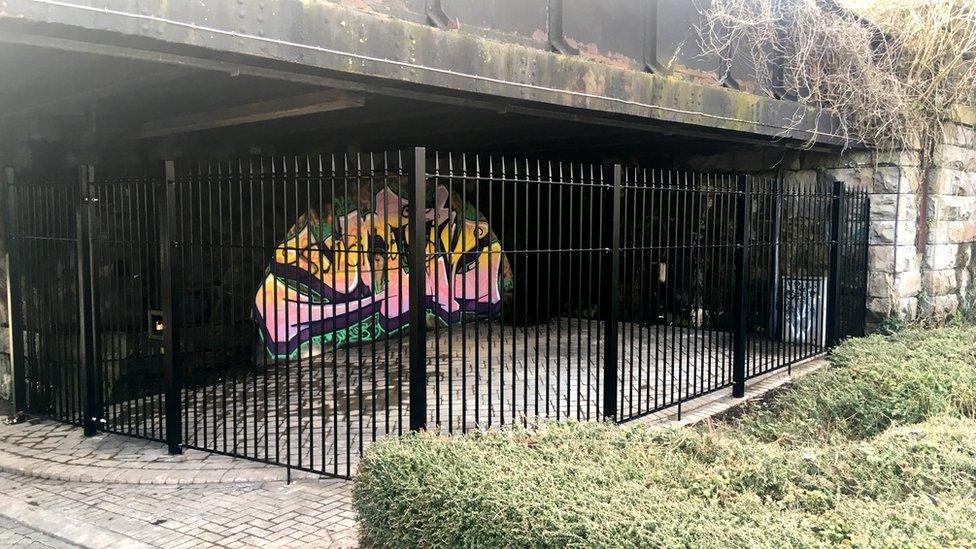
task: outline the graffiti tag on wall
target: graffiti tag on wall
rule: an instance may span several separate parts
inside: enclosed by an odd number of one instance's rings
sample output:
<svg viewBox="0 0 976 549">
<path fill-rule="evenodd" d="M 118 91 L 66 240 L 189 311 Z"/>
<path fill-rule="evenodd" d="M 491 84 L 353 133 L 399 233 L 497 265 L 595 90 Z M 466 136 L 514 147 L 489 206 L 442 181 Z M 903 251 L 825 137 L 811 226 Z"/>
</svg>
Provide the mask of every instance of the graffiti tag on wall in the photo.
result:
<svg viewBox="0 0 976 549">
<path fill-rule="evenodd" d="M 292 356 L 307 345 L 339 345 L 373 341 L 402 330 L 408 325 L 409 300 L 408 221 L 408 201 L 386 186 L 377 192 L 367 208 L 346 208 L 337 200 L 322 217 L 313 209 L 300 217 L 277 246 L 263 283 L 255 295 L 255 315 L 267 352 L 273 356 Z M 499 241 L 479 212 L 450 193 L 444 186 L 436 187 L 432 206 L 425 210 L 427 229 L 425 287 L 428 322 L 438 321 L 446 325 L 460 323 L 465 316 L 495 314 L 501 306 L 503 287 L 511 285 L 511 275 Z"/>
</svg>

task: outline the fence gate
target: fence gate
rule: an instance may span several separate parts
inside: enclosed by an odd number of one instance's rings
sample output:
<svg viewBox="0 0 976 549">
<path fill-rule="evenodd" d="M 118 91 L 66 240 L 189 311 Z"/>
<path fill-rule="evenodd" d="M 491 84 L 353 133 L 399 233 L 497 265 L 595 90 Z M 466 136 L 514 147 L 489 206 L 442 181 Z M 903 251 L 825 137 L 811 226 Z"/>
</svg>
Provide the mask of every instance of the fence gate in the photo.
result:
<svg viewBox="0 0 976 549">
<path fill-rule="evenodd" d="M 40 182 L 6 173 L 9 210 L 15 401 L 18 411 L 101 430 L 167 442 L 172 452 L 191 447 L 333 476 L 350 477 L 365 446 L 383 436 L 435 425 L 449 432 L 549 419 L 634 419 L 725 388 L 740 396 L 747 380 L 819 354 L 846 336 L 863 334 L 869 199 L 864 191 L 833 184 L 789 184 L 775 177 L 709 174 L 408 150 L 373 154 L 263 158 L 158 165 L 137 173 L 83 168 L 62 182 Z"/>
<path fill-rule="evenodd" d="M 82 189 L 81 216 L 88 219 L 79 236 L 87 241 L 88 256 L 80 259 L 90 269 L 91 306 L 93 336 L 92 371 L 96 388 L 94 405 L 100 428 L 110 432 L 164 441 L 165 437 L 164 375 L 160 324 L 161 292 L 159 221 L 159 204 L 161 189 L 159 178 L 140 175 L 110 174 L 103 175 L 92 172 Z"/>
<path fill-rule="evenodd" d="M 80 181 L 38 181 L 22 182 L 15 180 L 11 170 L 6 170 L 6 183 L 8 211 L 6 215 L 9 239 L 12 348 L 15 404 L 18 410 L 81 426 L 86 423 L 86 373 L 83 367 L 82 325 L 78 302 L 87 297 L 79 293 L 81 272 L 77 258 L 85 252 L 80 249 L 79 228 L 85 222 L 76 212 L 80 195 Z"/>
</svg>

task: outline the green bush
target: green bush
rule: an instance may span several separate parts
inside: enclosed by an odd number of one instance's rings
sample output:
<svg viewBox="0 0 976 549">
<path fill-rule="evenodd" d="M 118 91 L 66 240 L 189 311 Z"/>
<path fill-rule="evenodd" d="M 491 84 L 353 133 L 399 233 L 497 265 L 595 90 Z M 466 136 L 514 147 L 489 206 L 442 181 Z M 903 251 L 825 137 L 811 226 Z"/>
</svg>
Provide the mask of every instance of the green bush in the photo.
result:
<svg viewBox="0 0 976 549">
<path fill-rule="evenodd" d="M 383 547 L 722 547 L 919 546 L 976 546 L 976 420 L 973 415 L 974 330 L 957 328 L 928 333 L 907 332 L 888 338 L 874 337 L 846 343 L 834 353 L 832 367 L 808 378 L 766 404 L 754 406 L 714 428 L 653 429 L 594 423 L 544 424 L 535 429 L 513 429 L 450 437 L 429 433 L 387 439 L 372 446 L 361 463 L 354 494 L 365 544 Z"/>
<path fill-rule="evenodd" d="M 753 407 L 734 427 L 744 433 L 765 441 L 777 440 L 801 444 L 865 438 L 878 434 L 894 423 L 916 423 L 938 414 L 976 417 L 976 329 L 969 327 L 952 327 L 935 330 L 909 330 L 888 337 L 874 336 L 846 342 L 833 352 L 831 358 L 832 368 L 799 381 L 796 387 L 768 403 Z"/>
</svg>

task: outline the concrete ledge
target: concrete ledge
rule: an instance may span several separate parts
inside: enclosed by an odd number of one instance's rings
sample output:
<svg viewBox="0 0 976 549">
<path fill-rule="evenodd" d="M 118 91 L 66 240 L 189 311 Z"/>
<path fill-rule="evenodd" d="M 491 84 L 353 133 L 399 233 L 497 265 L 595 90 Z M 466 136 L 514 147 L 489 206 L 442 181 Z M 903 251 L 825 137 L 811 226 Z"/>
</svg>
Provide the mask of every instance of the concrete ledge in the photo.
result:
<svg viewBox="0 0 976 549">
<path fill-rule="evenodd" d="M 193 484 L 285 482 L 288 478 L 288 468 L 196 450 L 186 450 L 183 455 L 174 456 L 167 453 L 165 445 L 157 442 L 111 434 L 100 434 L 93 437 L 84 437 L 80 429 L 73 426 L 42 420 L 31 420 L 23 423 L 0 425 L 0 471 L 29 477 L 87 483 L 138 484 Z M 320 478 L 316 475 L 292 470 L 291 479 Z"/>
<path fill-rule="evenodd" d="M 72 545 L 83 547 L 100 548 L 106 547 L 139 549 L 152 547 L 133 538 L 113 531 L 80 522 L 61 514 L 43 509 L 36 505 L 16 500 L 7 499 L 0 508 L 0 515 L 25 526 Z"/>
<path fill-rule="evenodd" d="M 680 407 L 673 407 L 627 423 L 634 424 L 642 423 L 647 425 L 665 427 L 694 425 L 712 417 L 761 398 L 770 391 L 789 384 L 828 365 L 825 355 L 819 355 L 793 365 L 749 380 L 746 385 L 746 392 L 744 398 L 735 398 L 731 396 L 731 389 L 721 390 L 684 403 Z"/>
<path fill-rule="evenodd" d="M 120 466 L 113 468 L 67 464 L 19 455 L 0 448 L 0 471 L 29 477 L 76 482 L 88 482 L 126 484 L 195 484 L 284 482 L 287 478 L 287 468 L 272 466 L 265 468 L 237 468 L 229 469 L 220 467 L 193 469 L 133 469 Z M 292 479 L 314 476 L 292 471 Z"/>
</svg>

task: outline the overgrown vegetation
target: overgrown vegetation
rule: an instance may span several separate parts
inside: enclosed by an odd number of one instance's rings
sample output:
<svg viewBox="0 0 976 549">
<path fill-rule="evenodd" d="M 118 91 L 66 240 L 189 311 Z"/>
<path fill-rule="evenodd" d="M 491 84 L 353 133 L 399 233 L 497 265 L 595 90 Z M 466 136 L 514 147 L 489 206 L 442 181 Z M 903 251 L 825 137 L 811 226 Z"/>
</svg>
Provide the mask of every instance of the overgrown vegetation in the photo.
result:
<svg viewBox="0 0 976 549">
<path fill-rule="evenodd" d="M 371 447 L 362 463 L 354 494 L 365 543 L 383 547 L 524 547 L 822 547 L 848 544 L 863 547 L 976 547 L 976 328 L 955 327 L 928 331 L 909 330 L 889 337 L 875 336 L 845 343 L 833 354 L 831 367 L 804 379 L 769 401 L 748 406 L 743 413 L 716 423 L 683 429 L 654 429 L 591 423 L 552 424 L 449 438 L 432 433 L 387 439 Z"/>
<path fill-rule="evenodd" d="M 789 97 L 835 115 L 841 134 L 850 141 L 863 142 L 888 150 L 927 148 L 931 140 L 941 135 L 957 104 L 972 102 L 976 96 L 976 4 L 971 0 L 882 0 L 853 2 L 858 11 L 836 9 L 835 3 L 818 0 L 714 0 L 705 12 L 706 24 L 701 28 L 706 50 L 719 55 L 727 62 L 737 55 L 752 60 L 760 87 L 769 94 Z M 772 69 L 783 66 L 782 75 Z"/>
</svg>

